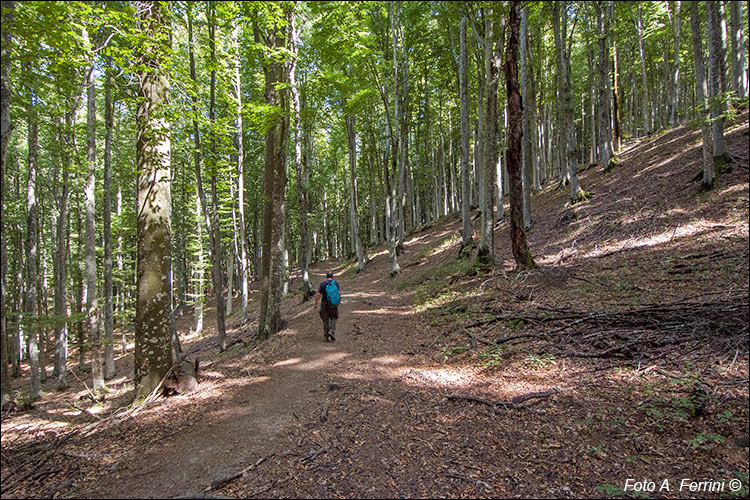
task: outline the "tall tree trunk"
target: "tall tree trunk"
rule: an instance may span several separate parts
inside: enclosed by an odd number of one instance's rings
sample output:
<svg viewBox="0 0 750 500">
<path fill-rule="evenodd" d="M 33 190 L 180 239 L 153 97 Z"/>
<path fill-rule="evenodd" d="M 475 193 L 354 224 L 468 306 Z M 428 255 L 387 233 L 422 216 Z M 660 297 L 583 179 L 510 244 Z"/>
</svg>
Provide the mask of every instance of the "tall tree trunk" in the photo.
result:
<svg viewBox="0 0 750 500">
<path fill-rule="evenodd" d="M 205 273 L 204 266 L 204 260 L 203 239 L 201 219 L 202 217 L 201 203 L 199 197 L 196 197 L 196 210 L 197 232 L 197 252 L 198 260 L 196 268 L 194 270 L 194 275 L 197 282 L 197 289 L 194 300 L 195 332 L 200 334 L 203 330 L 204 316 L 204 277 Z"/>
<path fill-rule="evenodd" d="M 600 115 L 599 124 L 599 148 L 601 156 L 602 166 L 606 172 L 610 167 L 611 138 L 609 134 L 610 112 L 610 98 L 608 90 L 609 72 L 609 63 L 607 42 L 609 23 L 606 12 L 606 7 L 602 1 L 598 1 L 595 3 L 597 14 L 598 42 L 599 56 L 598 64 L 599 84 L 599 111 Z"/>
<path fill-rule="evenodd" d="M 290 72 L 290 88 L 292 96 L 294 119 L 294 161 L 297 180 L 296 184 L 299 216 L 300 248 L 300 257 L 299 261 L 302 274 L 303 286 L 303 301 L 307 301 L 313 288 L 309 279 L 310 251 L 310 241 L 308 229 L 308 206 L 307 193 L 308 189 L 307 174 L 302 153 L 302 139 L 300 91 L 296 73 L 298 56 L 299 32 L 297 25 L 297 17 L 296 12 L 292 17 L 291 36 L 292 58 Z"/>
<path fill-rule="evenodd" d="M 620 101 L 619 78 L 618 53 L 616 39 L 613 39 L 613 93 L 613 123 L 614 147 L 615 151 L 620 151 L 622 147 L 621 124 L 621 105 Z"/>
<path fill-rule="evenodd" d="M 147 40 L 153 40 L 154 47 L 142 55 L 143 63 L 152 70 L 140 74 L 138 92 L 139 102 L 136 115 L 137 137 L 136 151 L 138 172 L 137 202 L 137 301 L 135 327 L 134 380 L 137 395 L 148 395 L 156 388 L 172 364 L 170 318 L 171 205 L 169 124 L 164 113 L 169 103 L 169 81 L 161 59 L 163 51 L 169 49 L 167 12 L 158 2 L 150 2 L 140 8 L 141 30 Z"/>
<path fill-rule="evenodd" d="M 354 115 L 350 114 L 345 116 L 348 142 L 349 158 L 350 182 L 349 186 L 350 224 L 353 252 L 356 256 L 358 262 L 357 273 L 361 272 L 364 268 L 366 263 L 366 256 L 363 249 L 359 232 L 357 196 L 356 173 L 356 165 L 357 161 L 356 148 L 356 136 L 355 119 Z"/>
<path fill-rule="evenodd" d="M 240 241 L 240 270 L 242 314 L 242 321 L 245 322 L 248 318 L 249 273 L 248 258 L 248 247 L 246 229 L 245 206 L 245 183 L 244 150 L 243 141 L 244 133 L 242 115 L 242 90 L 240 72 L 240 54 L 239 39 L 240 27 L 239 22 L 234 19 L 233 42 L 235 65 L 235 80 L 234 84 L 237 109 L 237 133 L 238 139 L 237 143 L 238 181 L 238 205 Z"/>
<path fill-rule="evenodd" d="M 287 178 L 285 165 L 286 145 L 289 123 L 286 113 L 288 108 L 288 98 L 287 91 L 284 87 L 289 81 L 288 68 L 279 61 L 266 61 L 263 66 L 265 78 L 265 102 L 281 111 L 276 117 L 265 137 L 263 220 L 261 263 L 262 271 L 258 338 L 264 340 L 281 329 L 282 325 L 280 309 L 283 241 L 285 204 L 284 195 Z M 261 35 L 267 47 L 275 52 L 286 46 L 286 35 L 277 27 L 273 27 Z M 285 14 L 289 23 L 291 13 L 287 8 Z"/>
<path fill-rule="evenodd" d="M 506 59 L 504 69 L 506 80 L 507 98 L 509 118 L 507 160 L 508 174 L 510 178 L 511 236 L 513 254 L 519 268 L 524 269 L 530 269 L 536 266 L 527 244 L 522 217 L 521 155 L 522 127 L 522 104 L 518 81 L 518 64 L 520 12 L 521 1 L 511 1 L 508 28 L 507 46 L 505 52 Z"/>
<path fill-rule="evenodd" d="M 748 98 L 748 73 L 747 60 L 745 54 L 745 49 L 743 29 L 744 25 L 742 11 L 744 6 L 744 2 L 734 1 L 729 2 L 731 19 L 730 23 L 731 27 L 732 66 L 733 82 L 734 89 L 738 96 Z"/>
<path fill-rule="evenodd" d="M 528 67 L 530 58 L 528 56 L 528 9 L 524 7 L 521 11 L 520 42 L 521 90 L 523 107 L 522 128 L 523 133 L 522 146 L 522 189 L 523 211 L 523 224 L 525 231 L 531 227 L 531 201 L 530 197 L 531 187 L 531 156 L 532 146 L 531 141 L 529 113 L 533 106 L 533 103 L 529 103 L 528 94 Z"/>
<path fill-rule="evenodd" d="M 690 5 L 691 13 L 691 26 L 696 82 L 696 90 L 697 98 L 700 108 L 702 139 L 703 173 L 703 179 L 702 186 L 704 190 L 711 190 L 715 185 L 715 173 L 713 147 L 713 139 L 711 133 L 708 82 L 706 81 L 702 41 L 703 37 L 701 30 L 697 3 L 691 1 Z"/>
<path fill-rule="evenodd" d="M 717 1 L 706 1 L 709 47 L 709 65 L 710 85 L 709 89 L 712 125 L 713 143 L 713 154 L 716 159 L 723 162 L 726 154 L 726 146 L 724 136 L 724 119 L 722 115 L 726 109 L 726 104 L 723 93 L 723 68 L 722 62 L 725 54 L 723 49 L 720 31 L 720 16 Z"/>
<path fill-rule="evenodd" d="M 462 226 L 462 241 L 461 252 L 470 247 L 473 241 L 473 233 L 471 221 L 470 204 L 469 151 L 468 81 L 466 72 L 467 56 L 466 30 L 467 16 L 463 15 L 460 24 L 460 52 L 458 64 L 459 68 L 459 92 L 460 96 L 461 130 L 461 198 Z"/>
<path fill-rule="evenodd" d="M 4 204 L 7 148 L 13 127 L 10 115 L 10 80 L 8 72 L 10 64 L 11 29 L 13 22 L 15 3 L 11 1 L 2 1 L 2 16 L 0 56 L 1 63 L 0 68 L 0 213 L 4 213 Z M 13 393 L 9 369 L 6 328 L 7 317 L 6 312 L 8 297 L 7 266 L 7 258 L 5 230 L 0 237 L 0 284 L 2 289 L 0 294 L 2 302 L 0 306 L 0 374 L 1 396 L 0 405 L 4 406 L 13 399 Z"/>
<path fill-rule="evenodd" d="M 88 176 L 85 191 L 85 213 L 86 217 L 85 236 L 85 260 L 87 291 L 86 309 L 89 327 L 89 341 L 91 349 L 92 383 L 94 391 L 105 388 L 101 344 L 101 334 L 100 313 L 98 304 L 96 249 L 95 199 L 96 177 L 96 98 L 95 76 L 93 69 L 89 71 L 87 90 L 87 162 Z M 88 35 L 84 28 L 84 39 L 87 46 L 93 48 L 88 39 Z"/>
<path fill-rule="evenodd" d="M 26 315 L 24 323 L 28 339 L 31 385 L 31 399 L 37 399 L 40 394 L 40 374 L 38 341 L 39 323 L 37 313 L 37 294 L 39 275 L 37 266 L 39 241 L 38 228 L 39 207 L 36 193 L 37 188 L 38 140 L 38 125 L 33 94 L 33 90 L 29 89 L 28 118 L 28 168 L 27 191 L 26 256 L 26 292 L 25 309 Z"/>
<path fill-rule="evenodd" d="M 636 23 L 641 69 L 642 110 L 643 128 L 644 135 L 650 135 L 652 128 L 652 117 L 649 109 L 650 105 L 647 76 L 645 51 L 641 2 L 637 3 L 637 16 Z"/>
<path fill-rule="evenodd" d="M 668 4 L 673 4 L 671 9 L 673 40 L 674 38 L 673 61 L 671 76 L 672 90 L 670 106 L 669 123 L 672 127 L 677 123 L 678 117 L 679 93 L 680 58 L 681 36 L 681 19 L 680 15 L 681 5 L 681 0 L 677 0 Z"/>
<path fill-rule="evenodd" d="M 104 313 L 105 345 L 104 378 L 109 380 L 115 376 L 113 325 L 113 311 L 112 256 L 111 225 L 111 166 L 113 113 L 111 93 L 111 75 L 108 69 L 106 74 L 105 93 L 105 126 L 106 130 L 104 156 L 104 191 L 103 214 L 104 260 Z"/>
<path fill-rule="evenodd" d="M 69 191 L 67 160 L 65 154 L 65 148 L 61 148 L 62 155 L 62 173 L 61 192 L 57 198 L 56 231 L 56 248 L 53 260 L 55 283 L 55 314 L 57 318 L 55 325 L 55 365 L 54 372 L 57 378 L 58 389 L 67 387 L 67 345 L 68 339 L 67 306 L 67 259 L 68 255 L 67 234 L 68 222 L 67 207 Z M 63 143 L 62 136 L 72 129 L 73 113 L 67 113 L 64 124 L 65 131 L 58 134 L 59 143 Z"/>
<path fill-rule="evenodd" d="M 216 147 L 215 130 L 216 126 L 215 107 L 216 101 L 215 97 L 216 89 L 216 52 L 215 47 L 216 7 L 212 2 L 207 2 L 208 13 L 209 47 L 211 70 L 209 113 L 209 120 L 211 124 L 210 149 L 211 154 L 209 170 L 211 179 L 211 192 L 212 196 L 211 215 L 211 249 L 213 268 L 213 278 L 216 297 L 217 323 L 219 342 L 219 351 L 223 352 L 226 348 L 225 308 L 223 275 L 221 235 L 219 223 L 217 181 L 218 173 L 218 165 Z"/>
<path fill-rule="evenodd" d="M 483 159 L 483 171 L 481 188 L 483 195 L 479 197 L 482 203 L 481 209 L 481 229 L 477 260 L 482 265 L 494 266 L 494 227 L 495 223 L 493 194 L 495 182 L 495 173 L 497 153 L 496 148 L 498 132 L 497 109 L 498 84 L 499 76 L 499 59 L 494 52 L 493 46 L 494 30 L 491 9 L 485 20 L 485 39 L 484 46 L 485 74 L 486 78 L 485 89 L 486 96 L 483 131 L 485 135 L 482 142 L 484 146 Z"/>
</svg>

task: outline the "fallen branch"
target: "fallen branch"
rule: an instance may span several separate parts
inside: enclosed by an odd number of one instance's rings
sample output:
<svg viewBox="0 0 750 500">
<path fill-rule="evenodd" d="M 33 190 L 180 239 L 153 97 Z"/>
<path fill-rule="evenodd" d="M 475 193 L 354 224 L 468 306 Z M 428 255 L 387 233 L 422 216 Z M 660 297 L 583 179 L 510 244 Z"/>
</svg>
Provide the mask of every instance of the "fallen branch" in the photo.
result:
<svg viewBox="0 0 750 500">
<path fill-rule="evenodd" d="M 327 452 L 327 448 L 322 448 L 324 449 L 319 450 L 308 455 L 299 460 L 301 461 L 299 462 L 303 462 L 307 461 L 312 460 L 323 454 Z"/>
<path fill-rule="evenodd" d="M 558 393 L 569 390 L 571 388 L 557 388 L 542 392 L 537 392 L 516 396 L 509 401 L 492 401 L 470 395 L 462 395 L 458 394 L 448 395 L 446 399 L 453 400 L 463 400 L 481 403 L 489 406 L 494 409 L 499 406 L 510 407 L 516 406 L 528 400 L 535 399 L 546 398 Z"/>
<path fill-rule="evenodd" d="M 206 491 L 214 490 L 225 484 L 233 481 L 239 478 L 244 476 L 251 471 L 256 468 L 265 461 L 273 456 L 275 452 L 272 452 L 261 458 L 251 465 L 247 467 L 241 471 L 230 475 L 226 477 L 212 482 Z M 179 497 L 177 498 L 213 498 L 215 497 Z"/>
<path fill-rule="evenodd" d="M 331 405 L 331 402 L 326 402 L 322 410 L 320 417 L 320 421 L 323 422 L 327 420 L 327 417 L 328 411 Z"/>
</svg>

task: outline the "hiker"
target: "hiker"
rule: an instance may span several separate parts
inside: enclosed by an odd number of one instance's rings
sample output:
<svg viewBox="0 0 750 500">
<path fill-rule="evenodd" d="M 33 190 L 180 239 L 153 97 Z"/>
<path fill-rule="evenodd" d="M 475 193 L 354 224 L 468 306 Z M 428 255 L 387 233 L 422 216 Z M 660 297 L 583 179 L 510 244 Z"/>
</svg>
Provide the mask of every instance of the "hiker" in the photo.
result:
<svg viewBox="0 0 750 500">
<path fill-rule="evenodd" d="M 338 282 L 333 280 L 333 272 L 329 270 L 326 274 L 326 279 L 320 285 L 317 293 L 315 297 L 315 309 L 318 311 L 323 322 L 324 336 L 325 341 L 336 341 L 334 336 L 338 314 L 338 306 L 340 303 L 340 286 Z"/>
</svg>

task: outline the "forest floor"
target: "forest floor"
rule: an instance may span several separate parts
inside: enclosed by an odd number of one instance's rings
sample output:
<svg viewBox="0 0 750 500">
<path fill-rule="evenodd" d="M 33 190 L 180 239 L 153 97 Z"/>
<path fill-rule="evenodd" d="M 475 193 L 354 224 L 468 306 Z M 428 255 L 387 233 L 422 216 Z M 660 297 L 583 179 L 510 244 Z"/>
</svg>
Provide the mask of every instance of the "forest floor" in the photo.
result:
<svg viewBox="0 0 750 500">
<path fill-rule="evenodd" d="M 316 286 L 329 268 L 335 271 L 344 292 L 335 342 L 324 343 L 321 322 L 311 302 L 302 302 L 299 293 L 289 293 L 282 306 L 286 327 L 264 343 L 255 343 L 253 321 L 240 326 L 238 300 L 228 321 L 231 348 L 219 354 L 214 329 L 191 335 L 192 315 L 178 320 L 184 349 L 201 360 L 200 386 L 195 393 L 160 399 L 120 422 L 105 417 L 132 400 L 132 352 L 118 358 L 118 377 L 108 382 L 112 392 L 103 403 L 94 404 L 77 381 L 67 392 L 56 392 L 51 380 L 34 408 L 2 415 L 2 496 L 75 498 L 272 497 L 390 498 L 401 497 L 727 497 L 748 495 L 748 221 L 748 115 L 746 109 L 727 130 L 728 149 L 739 158 L 731 171 L 719 174 L 717 189 L 704 194 L 692 179 L 700 169 L 700 132 L 682 127 L 629 144 L 617 157 L 618 167 L 605 175 L 598 166 L 580 172 L 581 186 L 592 194 L 589 201 L 566 208 L 567 189 L 551 185 L 532 197 L 534 221 L 527 238 L 539 268 L 528 272 L 516 272 L 510 249 L 508 222 L 498 225 L 495 239 L 497 266 L 491 273 L 477 268 L 472 259 L 458 260 L 460 219 L 452 215 L 411 234 L 400 257 L 401 275 L 390 279 L 387 251 L 381 246 L 370 250 L 371 262 L 359 276 L 352 260 L 315 265 L 312 280 Z M 683 481 L 725 481 L 723 492 L 689 489 Z M 624 491 L 628 480 L 654 481 L 655 492 Z M 220 484 L 215 483 L 245 470 L 245 474 Z M 27 376 L 14 381 L 17 388 L 28 382 Z"/>
</svg>

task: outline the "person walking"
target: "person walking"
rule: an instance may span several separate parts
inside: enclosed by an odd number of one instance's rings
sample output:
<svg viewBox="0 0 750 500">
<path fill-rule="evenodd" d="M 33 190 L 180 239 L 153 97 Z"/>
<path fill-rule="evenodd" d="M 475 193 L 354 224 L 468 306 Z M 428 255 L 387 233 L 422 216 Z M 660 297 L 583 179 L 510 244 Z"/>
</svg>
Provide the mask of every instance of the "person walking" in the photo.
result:
<svg viewBox="0 0 750 500">
<path fill-rule="evenodd" d="M 333 272 L 329 270 L 326 274 L 326 278 L 320 285 L 315 297 L 315 309 L 318 311 L 323 322 L 324 338 L 326 342 L 331 341 L 335 341 L 335 330 L 338 317 L 338 307 L 341 301 L 340 294 L 340 286 L 338 282 L 333 279 Z"/>
</svg>

